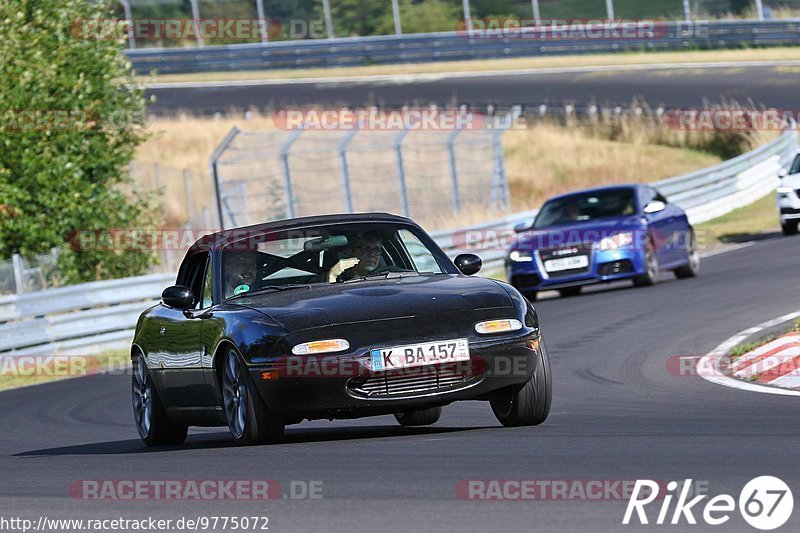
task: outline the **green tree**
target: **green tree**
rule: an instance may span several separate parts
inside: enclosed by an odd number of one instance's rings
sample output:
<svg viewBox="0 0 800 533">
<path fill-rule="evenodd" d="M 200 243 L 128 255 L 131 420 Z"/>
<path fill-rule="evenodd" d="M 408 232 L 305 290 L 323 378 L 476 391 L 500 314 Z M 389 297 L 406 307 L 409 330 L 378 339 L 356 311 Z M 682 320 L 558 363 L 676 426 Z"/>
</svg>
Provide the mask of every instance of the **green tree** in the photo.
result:
<svg viewBox="0 0 800 533">
<path fill-rule="evenodd" d="M 424 33 L 429 32 L 452 31 L 456 30 L 457 23 L 463 16 L 460 9 L 450 3 L 440 0 L 430 0 L 418 3 L 408 0 L 400 0 L 399 7 L 403 33 Z M 394 22 L 391 10 L 383 15 L 376 27 L 377 34 L 394 34 Z"/>
<path fill-rule="evenodd" d="M 145 104 L 141 91 L 125 87 L 134 82 L 128 62 L 121 52 L 125 38 L 99 38 L 89 30 L 87 22 L 108 16 L 109 5 L 82 0 L 43 2 L 39 0 L 5 0 L 0 3 L 0 257 L 7 258 L 15 252 L 27 256 L 44 253 L 55 247 L 62 248 L 60 269 L 66 283 L 140 274 L 153 262 L 153 254 L 141 251 L 107 250 L 70 246 L 69 240 L 78 232 L 136 228 L 142 224 L 153 227 L 146 196 L 133 201 L 121 190 L 128 177 L 126 168 L 143 137 L 142 122 Z"/>
</svg>

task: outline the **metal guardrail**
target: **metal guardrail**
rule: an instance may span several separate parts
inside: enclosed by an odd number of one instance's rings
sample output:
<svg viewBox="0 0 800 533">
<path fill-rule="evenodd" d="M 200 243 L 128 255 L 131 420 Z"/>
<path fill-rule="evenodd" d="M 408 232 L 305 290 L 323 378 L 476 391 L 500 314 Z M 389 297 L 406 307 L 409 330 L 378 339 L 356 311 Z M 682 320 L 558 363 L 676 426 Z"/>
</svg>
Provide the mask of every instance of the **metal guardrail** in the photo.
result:
<svg viewBox="0 0 800 533">
<path fill-rule="evenodd" d="M 134 69 L 140 72 L 183 73 L 221 71 L 280 69 L 444 61 L 631 51 L 680 50 L 699 48 L 708 49 L 792 45 L 800 44 L 800 19 L 782 19 L 778 20 L 666 22 L 643 22 L 633 27 L 644 29 L 654 27 L 653 35 L 637 31 L 635 36 L 594 38 L 540 37 L 531 28 L 511 34 L 489 30 L 450 32 L 292 41 L 176 49 L 167 48 L 126 50 Z"/>
<path fill-rule="evenodd" d="M 0 297 L 0 355 L 44 355 L 56 352 L 79 353 L 98 347 L 123 346 L 130 342 L 139 312 L 156 302 L 164 288 L 174 282 L 174 274 L 157 274 L 139 277 L 97 282 L 37 292 Z M 776 189 L 778 171 L 788 165 L 798 151 L 797 132 L 788 131 L 772 142 L 751 152 L 714 167 L 661 181 L 653 184 L 673 201 L 687 210 L 693 224 L 716 217 L 753 202 Z M 513 238 L 515 225 L 531 221 L 538 211 L 532 210 L 482 224 L 431 234 L 437 242 L 451 257 L 475 250 L 484 258 L 485 272 L 490 274 L 504 264 L 505 248 L 496 245 L 491 251 L 464 248 L 462 240 L 468 231 L 484 235 L 493 232 L 496 239 Z"/>
</svg>

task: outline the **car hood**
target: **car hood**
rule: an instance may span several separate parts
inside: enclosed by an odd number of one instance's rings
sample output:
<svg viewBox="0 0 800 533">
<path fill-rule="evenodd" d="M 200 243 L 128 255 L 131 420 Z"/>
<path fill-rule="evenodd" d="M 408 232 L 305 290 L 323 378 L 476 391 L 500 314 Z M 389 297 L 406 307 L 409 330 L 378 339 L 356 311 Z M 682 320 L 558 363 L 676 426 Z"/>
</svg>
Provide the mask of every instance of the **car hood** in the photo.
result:
<svg viewBox="0 0 800 533">
<path fill-rule="evenodd" d="M 290 331 L 327 326 L 403 318 L 422 317 L 440 317 L 444 314 L 499 308 L 514 308 L 514 303 L 500 284 L 488 279 L 455 275 L 421 275 L 387 280 L 379 279 L 352 283 L 322 284 L 292 290 L 255 295 L 235 300 L 237 304 L 255 309 L 269 316 Z"/>
<path fill-rule="evenodd" d="M 624 231 L 633 231 L 641 229 L 641 218 L 637 215 L 618 218 L 600 220 L 590 222 L 559 226 L 546 229 L 528 231 L 521 234 L 511 250 L 520 249 L 531 250 L 557 247 L 582 243 L 597 243 L 603 239 Z"/>
</svg>

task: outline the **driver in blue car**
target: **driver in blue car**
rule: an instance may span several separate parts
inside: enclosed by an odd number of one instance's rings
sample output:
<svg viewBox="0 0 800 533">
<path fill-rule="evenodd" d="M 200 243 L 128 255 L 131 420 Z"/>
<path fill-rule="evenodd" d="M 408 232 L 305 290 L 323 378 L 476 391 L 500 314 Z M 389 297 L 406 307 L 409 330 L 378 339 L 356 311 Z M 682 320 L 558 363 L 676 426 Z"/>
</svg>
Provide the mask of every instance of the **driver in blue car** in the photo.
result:
<svg viewBox="0 0 800 533">
<path fill-rule="evenodd" d="M 332 283 L 367 276 L 379 267 L 381 261 L 382 245 L 382 237 L 378 231 L 368 231 L 360 234 L 350 241 L 343 252 L 343 256 L 331 269 L 327 275 L 327 282 Z"/>
</svg>

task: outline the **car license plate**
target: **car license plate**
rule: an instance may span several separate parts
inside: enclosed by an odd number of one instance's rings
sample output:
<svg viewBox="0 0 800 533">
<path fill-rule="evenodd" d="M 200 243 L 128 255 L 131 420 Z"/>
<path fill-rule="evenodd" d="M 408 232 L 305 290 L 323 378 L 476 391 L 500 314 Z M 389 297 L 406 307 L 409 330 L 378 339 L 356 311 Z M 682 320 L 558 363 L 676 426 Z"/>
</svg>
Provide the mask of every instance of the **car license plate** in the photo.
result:
<svg viewBox="0 0 800 533">
<path fill-rule="evenodd" d="M 578 256 L 574 257 L 571 257 L 549 260 L 544 263 L 545 269 L 549 272 L 555 272 L 567 270 L 573 270 L 588 267 L 589 264 L 587 256 Z"/>
<path fill-rule="evenodd" d="M 396 347 L 371 350 L 372 371 L 382 371 L 423 366 L 435 364 L 468 361 L 470 358 L 468 340 L 462 339 L 408 345 Z"/>
</svg>

